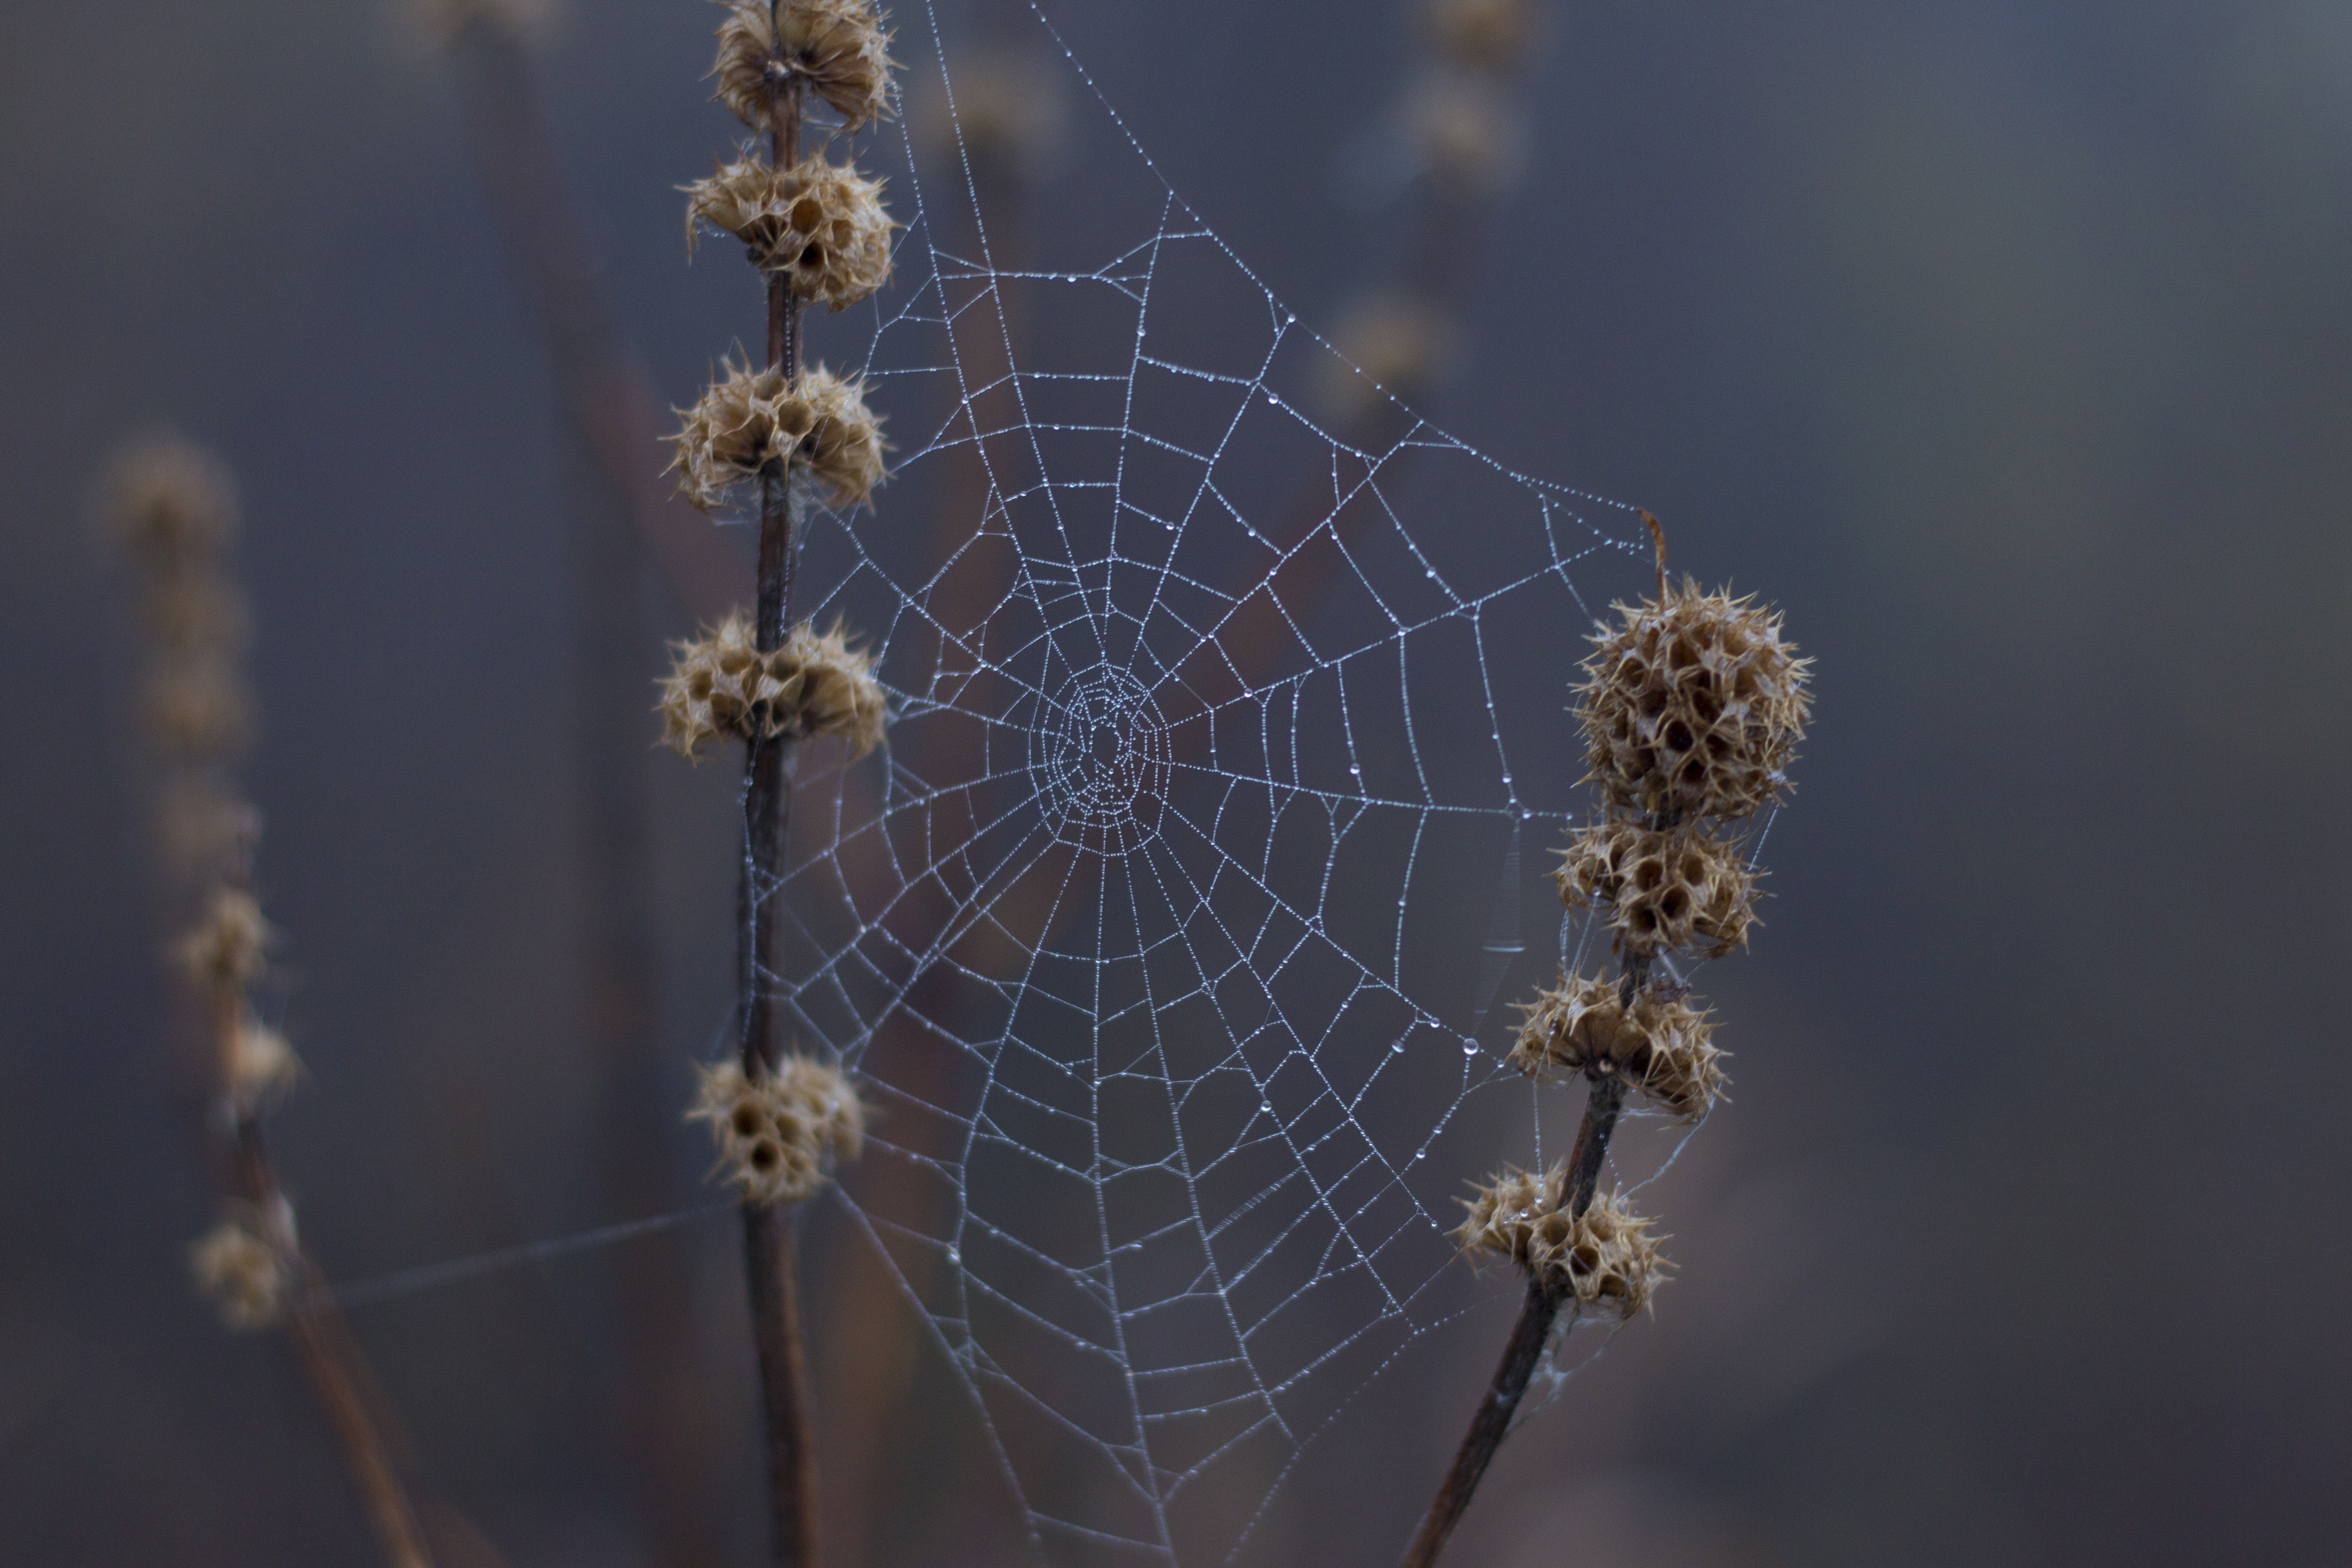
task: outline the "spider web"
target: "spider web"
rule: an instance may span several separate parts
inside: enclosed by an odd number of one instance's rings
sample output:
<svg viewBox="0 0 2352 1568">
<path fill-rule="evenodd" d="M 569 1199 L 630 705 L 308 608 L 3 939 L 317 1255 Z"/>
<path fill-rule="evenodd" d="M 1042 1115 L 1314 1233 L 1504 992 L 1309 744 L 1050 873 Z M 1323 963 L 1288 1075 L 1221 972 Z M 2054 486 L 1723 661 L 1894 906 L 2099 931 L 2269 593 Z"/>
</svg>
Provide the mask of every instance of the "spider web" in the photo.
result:
<svg viewBox="0 0 2352 1568">
<path fill-rule="evenodd" d="M 816 327 L 821 345 L 855 344 L 899 450 L 875 514 L 811 517 L 794 613 L 863 634 L 892 701 L 887 752 L 847 767 L 827 748 L 803 757 L 782 892 L 790 955 L 764 982 L 786 1003 L 802 1047 L 848 1064 L 878 1112 L 876 1138 L 841 1191 L 967 1389 L 1046 1562 L 1220 1562 L 1244 1552 L 1269 1501 L 1313 1447 L 1357 1440 L 1337 1418 L 1386 1368 L 1498 1289 L 1470 1275 L 1447 1239 L 1466 1180 L 1542 1148 L 1537 1098 L 1502 1065 L 1497 999 L 1553 971 L 1580 942 L 1534 862 L 1574 820 L 1581 771 L 1566 689 L 1597 608 L 1645 581 L 1647 547 L 1628 508 L 1515 474 L 1378 395 L 1352 424 L 1322 416 L 1318 394 L 1351 374 L 1165 182 L 1040 11 L 1036 18 L 1085 107 L 1066 203 L 1028 239 L 1018 270 L 994 264 L 988 190 L 963 141 L 901 131 L 888 172 L 902 233 L 896 279 L 873 303 Z M 928 39 L 900 37 L 911 98 L 928 71 L 953 104 L 957 60 L 927 2 Z M 1522 929 L 1559 932 L 1528 954 Z"/>
</svg>

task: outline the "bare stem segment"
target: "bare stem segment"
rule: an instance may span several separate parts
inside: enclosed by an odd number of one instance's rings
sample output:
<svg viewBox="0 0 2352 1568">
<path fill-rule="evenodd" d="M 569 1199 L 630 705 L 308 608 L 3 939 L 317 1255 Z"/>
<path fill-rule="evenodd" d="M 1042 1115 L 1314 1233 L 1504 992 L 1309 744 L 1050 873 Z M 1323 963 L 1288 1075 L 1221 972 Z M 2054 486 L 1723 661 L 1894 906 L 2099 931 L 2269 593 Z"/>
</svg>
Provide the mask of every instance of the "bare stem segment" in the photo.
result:
<svg viewBox="0 0 2352 1568">
<path fill-rule="evenodd" d="M 321 1275 L 299 1247 L 289 1205 L 270 1162 L 258 1111 L 251 1102 L 231 1092 L 229 1137 L 235 1185 L 265 1230 L 265 1240 L 295 1271 L 286 1303 L 285 1329 L 305 1377 L 339 1446 L 387 1563 L 393 1568 L 434 1568 L 415 1510 L 403 1486 L 366 1366 Z M 226 1084 L 227 1068 L 249 1023 L 247 1001 L 241 984 L 215 984 L 212 1000 L 216 1048 Z"/>
<path fill-rule="evenodd" d="M 774 1562 L 780 1568 L 811 1568 L 817 1559 L 813 1441 L 794 1261 L 795 1218 L 790 1207 L 744 1203 L 745 1257 L 769 1455 Z M 769 979 L 781 971 L 782 922 L 775 917 L 791 806 L 791 741 L 756 736 L 749 742 L 744 798 L 746 855 L 738 898 L 740 1057 L 746 1076 L 772 1076 L 785 1054 L 784 1018 Z M 800 503 L 789 472 L 765 477 L 761 487 L 756 643 L 762 654 L 782 647 L 788 634 Z M 801 304 L 782 274 L 767 278 L 767 347 L 770 364 L 797 377 L 802 366 Z M 774 166 L 788 167 L 799 160 L 802 89 L 795 79 L 774 95 L 770 138 Z"/>
<path fill-rule="evenodd" d="M 467 22 L 451 49 L 467 142 L 524 295 L 538 319 L 550 372 L 599 479 L 625 510 L 640 542 L 680 608 L 697 621 L 716 619 L 737 601 L 734 585 L 740 563 L 695 513 L 677 499 L 650 455 L 656 446 L 660 405 L 625 338 L 577 209 L 571 200 L 547 115 L 522 43 L 489 6 Z"/>
<path fill-rule="evenodd" d="M 1496 1372 L 1451 1467 L 1403 1559 L 1403 1568 L 1433 1568 L 1506 1436 L 1544 1352 L 1565 1299 L 1531 1279 L 1521 1312 Z M 1566 1203 L 1570 1216 L 1580 1216 L 1591 1205 L 1628 1089 L 1622 1077 L 1612 1074 L 1594 1080 L 1571 1155 Z M 1637 970 L 1629 964 L 1627 977 L 1638 986 Z"/>
</svg>

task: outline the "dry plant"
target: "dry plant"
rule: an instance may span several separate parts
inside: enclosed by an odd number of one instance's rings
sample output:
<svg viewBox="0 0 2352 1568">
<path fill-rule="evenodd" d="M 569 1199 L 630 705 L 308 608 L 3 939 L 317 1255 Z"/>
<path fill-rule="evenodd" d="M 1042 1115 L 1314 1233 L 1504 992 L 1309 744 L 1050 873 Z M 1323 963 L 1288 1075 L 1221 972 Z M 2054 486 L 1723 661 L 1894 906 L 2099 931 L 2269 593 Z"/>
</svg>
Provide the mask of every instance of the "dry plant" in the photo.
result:
<svg viewBox="0 0 2352 1568">
<path fill-rule="evenodd" d="M 792 1053 L 778 994 L 784 913 L 779 907 L 796 745 L 819 734 L 837 735 L 857 754 L 878 742 L 884 705 L 869 665 L 837 627 L 824 636 L 791 624 L 793 577 L 805 508 L 813 498 L 841 510 L 863 506 L 883 477 L 882 441 L 858 381 L 804 367 L 802 314 L 811 301 L 836 310 L 868 295 L 887 279 L 888 221 L 877 183 L 828 158 L 830 145 L 890 109 L 888 37 L 870 0 L 779 0 L 774 4 L 730 4 L 718 35 L 717 94 L 754 132 L 736 161 L 688 189 L 688 223 L 707 222 L 741 238 L 766 287 L 765 363 L 726 366 L 672 439 L 682 493 L 707 511 L 739 508 L 758 521 L 757 606 L 747 623 L 739 612 L 679 649 L 662 704 L 670 743 L 689 756 L 723 736 L 745 746 L 744 857 L 738 895 L 737 1060 L 707 1069 L 694 1117 L 710 1123 L 722 1166 L 741 1195 L 748 1279 L 766 1428 L 775 1563 L 799 1568 L 815 1561 L 815 1499 L 809 1392 L 794 1263 L 795 1205 L 819 1189 L 824 1156 L 854 1156 L 864 1124 L 855 1089 L 835 1068 Z M 803 149 L 809 130 L 823 137 L 812 153 Z"/>
<path fill-rule="evenodd" d="M 1598 1186 L 1612 1138 L 1630 1095 L 1692 1123 L 1707 1114 L 1724 1082 L 1710 1016 L 1692 1005 L 1667 963 L 1677 950 L 1709 958 L 1743 948 L 1753 922 L 1755 876 L 1729 830 L 1780 798 L 1810 713 L 1809 660 L 1798 658 L 1769 608 L 1666 579 L 1663 531 L 1645 511 L 1658 551 L 1657 596 L 1617 610 L 1623 624 L 1597 633 L 1576 707 L 1604 816 L 1575 836 L 1557 878 L 1565 905 L 1590 911 L 1611 931 L 1619 965 L 1613 980 L 1570 973 L 1529 1005 L 1510 1060 L 1536 1079 L 1588 1080 L 1585 1113 L 1569 1157 L 1543 1174 L 1508 1169 L 1479 1187 L 1455 1238 L 1467 1257 L 1507 1259 L 1527 1279 L 1524 1307 L 1488 1391 L 1404 1559 L 1406 1568 L 1434 1565 L 1505 1436 L 1564 1310 L 1628 1316 L 1647 1307 L 1667 1271 L 1645 1218 Z"/>
<path fill-rule="evenodd" d="M 654 836 L 641 685 L 646 651 L 654 642 L 641 591 L 648 565 L 688 624 L 722 615 L 736 597 L 738 554 L 665 480 L 658 451 L 662 406 L 627 342 L 561 164 L 530 45 L 545 29 L 554 0 L 397 0 L 440 51 L 457 93 L 466 141 L 537 336 L 560 411 L 573 433 L 588 494 L 570 510 L 582 698 L 575 775 L 582 790 L 577 847 L 583 897 L 577 910 L 590 1001 L 583 1022 L 589 1068 L 602 1081 L 594 1177 L 611 1213 L 651 1215 L 676 1203 L 669 1111 L 640 1086 L 673 1064 L 660 1037 L 659 963 L 654 924 Z M 681 1237 L 659 1237 L 625 1250 L 612 1265 L 624 1352 L 608 1372 L 612 1417 L 657 1558 L 678 1568 L 717 1563 L 724 1552 L 716 1500 L 716 1439 L 690 1296 L 677 1288 L 690 1259 Z"/>
<path fill-rule="evenodd" d="M 230 768 L 254 730 L 255 706 L 241 665 L 250 621 L 226 563 L 237 520 L 234 487 L 225 468 L 207 454 L 178 438 L 162 435 L 133 445 L 117 458 L 104 502 L 105 521 L 136 568 L 148 646 L 146 731 L 159 767 L 155 832 L 174 901 L 197 910 L 192 925 L 173 944 L 172 958 L 202 1016 L 209 1047 L 205 1081 L 226 1179 L 223 1221 L 191 1249 L 192 1275 L 234 1330 L 283 1329 L 356 1484 L 385 1560 L 394 1568 L 428 1568 L 433 1559 L 394 1458 L 395 1447 L 380 1394 L 317 1267 L 300 1247 L 293 1208 L 278 1182 L 265 1139 L 264 1114 L 289 1091 L 301 1069 L 285 1038 L 257 1017 L 250 990 L 266 973 L 276 934 L 265 918 L 252 879 L 260 816 L 238 792 Z"/>
</svg>

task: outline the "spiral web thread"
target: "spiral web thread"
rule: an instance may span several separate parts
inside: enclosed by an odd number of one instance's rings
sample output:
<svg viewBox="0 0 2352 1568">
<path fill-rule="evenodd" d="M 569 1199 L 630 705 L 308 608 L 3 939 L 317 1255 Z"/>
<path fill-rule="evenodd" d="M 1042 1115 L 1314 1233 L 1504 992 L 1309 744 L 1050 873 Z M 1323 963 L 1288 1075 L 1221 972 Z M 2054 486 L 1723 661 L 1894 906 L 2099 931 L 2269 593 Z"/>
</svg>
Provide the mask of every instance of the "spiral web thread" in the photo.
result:
<svg viewBox="0 0 2352 1568">
<path fill-rule="evenodd" d="M 1312 1445 L 1342 1441 L 1349 1403 L 1433 1330 L 1508 1289 L 1474 1278 L 1446 1241 L 1465 1184 L 1505 1158 L 1543 1157 L 1534 1097 L 1501 1067 L 1504 984 L 1549 976 L 1582 942 L 1534 864 L 1576 817 L 1580 772 L 1567 690 L 1596 610 L 1646 582 L 1648 546 L 1630 509 L 1510 472 L 1398 407 L 1372 446 L 1335 434 L 1313 393 L 1347 371 L 1175 194 L 1038 13 L 1097 129 L 1071 175 L 1085 201 L 1035 244 L 1068 252 L 1000 272 L 960 123 L 950 145 L 905 131 L 889 195 L 902 222 L 896 280 L 875 301 L 817 329 L 822 348 L 862 338 L 869 395 L 899 446 L 877 511 L 808 529 L 796 615 L 842 617 L 872 646 L 894 714 L 887 752 L 850 766 L 824 747 L 803 755 L 783 890 L 792 953 L 766 983 L 787 1003 L 802 1048 L 844 1061 L 879 1113 L 873 1142 L 841 1190 L 970 1393 L 1045 1562 L 1226 1561 Z M 955 60 L 927 3 L 928 39 L 902 26 L 899 53 L 955 93 Z M 1559 952 L 1523 952 L 1522 913 L 1559 927 Z"/>
</svg>

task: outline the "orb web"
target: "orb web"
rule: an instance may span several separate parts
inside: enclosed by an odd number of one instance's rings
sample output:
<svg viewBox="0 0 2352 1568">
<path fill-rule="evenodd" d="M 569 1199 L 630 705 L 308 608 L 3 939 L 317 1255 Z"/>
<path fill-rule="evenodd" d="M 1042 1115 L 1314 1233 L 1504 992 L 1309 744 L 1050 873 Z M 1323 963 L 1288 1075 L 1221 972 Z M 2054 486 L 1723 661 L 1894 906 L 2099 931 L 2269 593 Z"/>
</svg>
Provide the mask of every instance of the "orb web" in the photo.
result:
<svg viewBox="0 0 2352 1568">
<path fill-rule="evenodd" d="M 1507 1288 L 1473 1277 L 1447 1240 L 1465 1184 L 1505 1159 L 1542 1158 L 1539 1100 L 1500 1065 L 1509 1026 L 1497 1002 L 1553 973 L 1581 938 L 1538 871 L 1579 813 L 1580 747 L 1565 707 L 1594 611 L 1646 582 L 1648 546 L 1630 509 L 1509 471 L 1372 391 L 1354 422 L 1320 412 L 1352 374 L 1166 183 L 1039 12 L 1040 38 L 1079 104 L 1073 164 L 1027 226 L 1017 267 L 996 260 L 1004 222 L 953 112 L 959 56 L 929 5 L 899 16 L 910 100 L 934 77 L 949 112 L 877 148 L 902 229 L 895 282 L 872 303 L 817 326 L 819 346 L 862 363 L 898 450 L 875 512 L 811 519 L 795 612 L 864 633 L 892 701 L 887 751 L 851 766 L 822 748 L 803 757 L 783 884 L 789 956 L 761 981 L 784 1001 L 801 1045 L 854 1068 L 879 1113 L 867 1154 L 839 1193 L 933 1332 L 987 1434 L 1045 1562 L 1243 1561 L 1267 1509 L 1310 1450 L 1356 1441 L 1345 1412 L 1433 1332 Z"/>
</svg>

